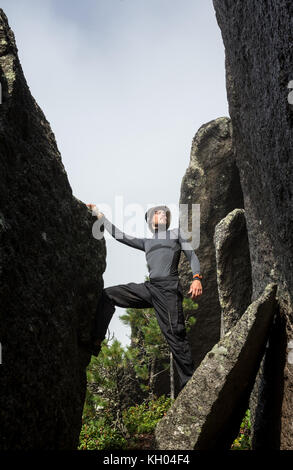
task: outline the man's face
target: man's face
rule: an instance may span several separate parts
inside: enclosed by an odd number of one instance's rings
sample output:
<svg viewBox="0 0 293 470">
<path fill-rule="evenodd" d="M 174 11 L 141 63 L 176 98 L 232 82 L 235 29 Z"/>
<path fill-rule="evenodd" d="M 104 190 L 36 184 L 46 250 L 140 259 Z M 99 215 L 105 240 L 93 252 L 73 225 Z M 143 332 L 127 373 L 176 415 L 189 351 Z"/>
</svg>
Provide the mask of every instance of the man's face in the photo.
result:
<svg viewBox="0 0 293 470">
<path fill-rule="evenodd" d="M 167 220 L 166 211 L 162 209 L 163 210 L 156 210 L 154 213 L 152 222 L 153 224 L 153 226 L 157 226 L 159 224 L 167 224 Z"/>
</svg>

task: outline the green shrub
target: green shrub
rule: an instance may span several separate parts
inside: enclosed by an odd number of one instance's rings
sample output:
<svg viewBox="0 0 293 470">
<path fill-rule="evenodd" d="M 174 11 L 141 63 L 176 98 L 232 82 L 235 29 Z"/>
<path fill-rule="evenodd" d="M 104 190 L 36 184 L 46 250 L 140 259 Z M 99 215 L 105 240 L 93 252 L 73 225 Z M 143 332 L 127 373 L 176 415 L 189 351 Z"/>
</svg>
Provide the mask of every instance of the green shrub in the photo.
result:
<svg viewBox="0 0 293 470">
<path fill-rule="evenodd" d="M 123 420 L 126 427 L 128 431 L 132 434 L 149 433 L 153 432 L 159 420 L 166 414 L 172 403 L 172 399 L 163 395 L 158 398 L 150 401 L 143 402 L 142 404 L 130 407 L 123 411 Z"/>
<path fill-rule="evenodd" d="M 105 410 L 102 418 L 95 419 L 88 414 L 83 416 L 83 422 L 80 435 L 79 450 L 125 449 L 127 449 L 134 445 L 140 433 L 153 433 L 157 423 L 167 412 L 174 400 L 163 395 L 160 397 L 150 401 L 146 401 L 139 405 L 133 406 L 122 411 L 123 423 L 128 433 L 126 437 L 121 430 L 113 427 L 114 418 L 110 411 Z"/>
<path fill-rule="evenodd" d="M 251 436 L 250 438 L 251 431 L 250 412 L 249 408 L 246 412 L 241 424 L 238 436 L 237 437 L 234 441 L 231 447 L 231 450 L 250 450 L 251 448 Z"/>
<path fill-rule="evenodd" d="M 108 418 L 96 420 L 92 419 L 87 421 L 83 423 L 80 435 L 80 440 L 78 450 L 92 450 L 115 449 L 123 449 L 127 448 L 127 441 L 118 429 L 114 429 L 108 422 Z"/>
</svg>

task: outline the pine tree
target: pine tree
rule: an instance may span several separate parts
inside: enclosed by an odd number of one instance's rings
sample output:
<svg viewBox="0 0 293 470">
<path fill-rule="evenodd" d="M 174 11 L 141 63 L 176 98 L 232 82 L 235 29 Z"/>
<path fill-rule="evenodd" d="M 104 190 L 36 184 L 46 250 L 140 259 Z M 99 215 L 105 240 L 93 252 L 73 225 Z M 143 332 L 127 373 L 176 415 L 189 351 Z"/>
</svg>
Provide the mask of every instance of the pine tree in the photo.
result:
<svg viewBox="0 0 293 470">
<path fill-rule="evenodd" d="M 123 423 L 122 413 L 123 409 L 123 398 L 124 390 L 128 385 L 129 373 L 130 373 L 124 348 L 115 337 L 111 345 L 109 339 L 105 339 L 102 343 L 100 352 L 98 357 L 92 357 L 91 362 L 87 369 L 87 393 L 84 411 L 84 415 L 90 418 L 97 418 L 107 415 L 114 429 L 117 428 L 127 438 L 128 434 Z"/>
<path fill-rule="evenodd" d="M 162 334 L 156 318 L 154 308 L 138 309 L 129 308 L 124 315 L 119 317 L 126 325 L 131 325 L 132 331 L 132 340 L 131 345 L 127 347 L 126 355 L 131 363 L 132 363 L 138 378 L 141 380 L 141 388 L 149 393 L 149 399 L 153 399 L 154 393 L 154 383 L 155 377 L 169 367 L 168 359 L 169 353 L 169 348 L 167 342 Z M 163 369 L 156 372 L 156 367 L 158 363 L 163 361 Z"/>
</svg>

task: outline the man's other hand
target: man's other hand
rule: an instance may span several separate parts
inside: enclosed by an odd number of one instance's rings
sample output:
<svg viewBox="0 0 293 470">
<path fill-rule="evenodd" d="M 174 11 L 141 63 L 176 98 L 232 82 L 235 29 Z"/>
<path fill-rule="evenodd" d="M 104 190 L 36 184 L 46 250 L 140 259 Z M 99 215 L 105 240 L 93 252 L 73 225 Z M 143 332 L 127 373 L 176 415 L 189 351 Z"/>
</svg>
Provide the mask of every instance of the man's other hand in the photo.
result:
<svg viewBox="0 0 293 470">
<path fill-rule="evenodd" d="M 191 299 L 194 300 L 194 299 L 202 294 L 202 288 L 201 281 L 197 279 L 195 279 L 192 283 L 189 290 L 188 294 L 191 294 Z"/>
<path fill-rule="evenodd" d="M 101 212 L 100 212 L 95 204 L 86 204 L 89 209 L 91 210 L 93 215 L 97 216 L 98 219 L 102 218 L 105 215 Z"/>
</svg>

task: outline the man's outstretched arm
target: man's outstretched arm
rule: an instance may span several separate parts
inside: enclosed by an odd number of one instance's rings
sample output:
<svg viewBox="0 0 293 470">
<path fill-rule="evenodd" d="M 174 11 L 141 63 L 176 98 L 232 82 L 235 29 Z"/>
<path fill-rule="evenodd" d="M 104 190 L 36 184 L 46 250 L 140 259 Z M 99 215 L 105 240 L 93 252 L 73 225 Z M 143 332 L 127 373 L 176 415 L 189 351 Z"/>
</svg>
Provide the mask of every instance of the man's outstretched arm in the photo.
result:
<svg viewBox="0 0 293 470">
<path fill-rule="evenodd" d="M 144 240 L 143 238 L 132 237 L 126 234 L 119 229 L 107 219 L 105 215 L 99 219 L 105 227 L 106 229 L 114 238 L 122 243 L 134 248 L 144 251 L 145 251 L 145 247 Z"/>
<path fill-rule="evenodd" d="M 109 233 L 117 240 L 131 247 L 136 248 L 140 250 L 145 251 L 144 239 L 140 238 L 132 237 L 119 230 L 116 226 L 109 221 L 103 213 L 99 211 L 97 207 L 93 204 L 86 204 L 91 209 L 93 214 L 97 216 L 97 217 L 104 226 Z"/>
</svg>

